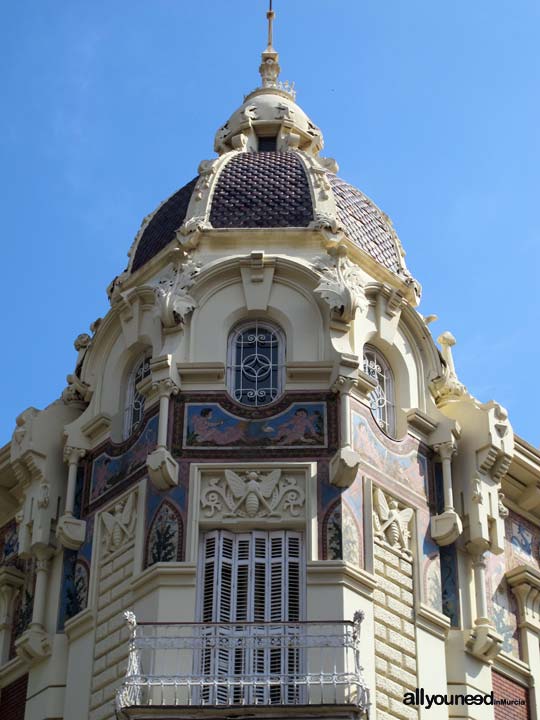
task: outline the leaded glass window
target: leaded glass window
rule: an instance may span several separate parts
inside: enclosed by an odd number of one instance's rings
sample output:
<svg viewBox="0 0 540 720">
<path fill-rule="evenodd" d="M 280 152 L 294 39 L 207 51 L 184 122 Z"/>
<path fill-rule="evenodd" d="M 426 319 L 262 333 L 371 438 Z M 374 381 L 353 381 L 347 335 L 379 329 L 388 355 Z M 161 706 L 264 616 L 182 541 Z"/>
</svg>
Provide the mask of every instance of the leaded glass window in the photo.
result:
<svg viewBox="0 0 540 720">
<path fill-rule="evenodd" d="M 229 349 L 229 390 L 234 399 L 243 404 L 254 407 L 269 404 L 282 393 L 284 360 L 284 341 L 282 332 L 277 328 L 267 323 L 259 321 L 252 321 L 242 325 L 231 334 Z"/>
<path fill-rule="evenodd" d="M 146 377 L 150 374 L 150 357 L 143 357 L 135 366 L 129 377 L 126 395 L 126 402 L 124 422 L 124 437 L 129 437 L 139 425 L 143 418 L 144 412 L 145 399 L 136 386 Z"/>
<path fill-rule="evenodd" d="M 370 406 L 374 417 L 381 428 L 390 436 L 395 435 L 394 390 L 392 372 L 383 355 L 374 347 L 366 345 L 364 349 L 364 372 L 376 381 L 377 385 L 369 396 Z"/>
</svg>

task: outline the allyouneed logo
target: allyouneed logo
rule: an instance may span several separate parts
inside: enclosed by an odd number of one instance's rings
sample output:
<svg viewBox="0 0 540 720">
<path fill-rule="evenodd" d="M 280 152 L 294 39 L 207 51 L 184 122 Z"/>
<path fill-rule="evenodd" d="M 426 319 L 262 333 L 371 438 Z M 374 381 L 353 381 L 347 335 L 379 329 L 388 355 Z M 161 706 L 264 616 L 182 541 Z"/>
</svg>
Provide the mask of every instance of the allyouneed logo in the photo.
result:
<svg viewBox="0 0 540 720">
<path fill-rule="evenodd" d="M 403 702 L 405 705 L 422 706 L 429 710 L 432 706 L 453 705 L 525 705 L 524 699 L 507 699 L 505 698 L 495 699 L 493 692 L 486 694 L 430 694 L 425 692 L 424 688 L 416 688 L 415 692 L 408 692 L 404 694 Z"/>
</svg>

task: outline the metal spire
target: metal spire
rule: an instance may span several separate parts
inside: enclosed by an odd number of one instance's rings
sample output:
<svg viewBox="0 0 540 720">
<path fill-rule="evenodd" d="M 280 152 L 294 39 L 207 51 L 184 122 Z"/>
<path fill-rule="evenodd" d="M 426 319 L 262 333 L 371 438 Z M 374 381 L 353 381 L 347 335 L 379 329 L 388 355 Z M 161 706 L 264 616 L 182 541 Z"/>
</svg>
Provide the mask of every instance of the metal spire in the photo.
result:
<svg viewBox="0 0 540 720">
<path fill-rule="evenodd" d="M 272 6 L 272 0 L 269 0 L 269 9 L 267 13 L 268 27 L 268 37 L 267 50 L 273 50 L 273 22 L 275 17 L 275 13 Z"/>
<path fill-rule="evenodd" d="M 275 16 L 272 6 L 272 0 L 269 0 L 269 9 L 266 14 L 268 22 L 268 42 L 266 50 L 262 54 L 262 61 L 259 70 L 262 80 L 262 86 L 266 88 L 277 88 L 277 80 L 280 71 L 279 60 L 279 56 L 273 47 L 273 23 Z"/>
</svg>

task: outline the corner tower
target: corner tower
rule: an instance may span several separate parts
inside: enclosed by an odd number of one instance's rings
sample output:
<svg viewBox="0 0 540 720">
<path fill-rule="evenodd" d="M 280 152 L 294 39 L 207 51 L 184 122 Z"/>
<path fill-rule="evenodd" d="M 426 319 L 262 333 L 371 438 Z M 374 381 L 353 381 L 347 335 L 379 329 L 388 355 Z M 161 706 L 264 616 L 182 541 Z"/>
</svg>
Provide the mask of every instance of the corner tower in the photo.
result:
<svg viewBox="0 0 540 720">
<path fill-rule="evenodd" d="M 12 442 L 0 451 L 0 478 L 6 499 L 0 526 L 0 592 L 5 621 L 0 628 L 0 709 L 26 688 L 25 720 L 51 718 L 207 718 L 252 716 L 322 718 L 421 718 L 416 687 L 432 694 L 489 694 L 493 688 L 512 687 L 538 714 L 538 698 L 527 686 L 539 669 L 537 592 L 540 587 L 538 509 L 539 456 L 514 436 L 505 410 L 495 402 L 481 403 L 459 382 L 452 356 L 453 336 L 443 333 L 438 349 L 417 306 L 421 288 L 405 266 L 403 249 L 388 217 L 364 194 L 338 177 L 337 162 L 321 156 L 323 135 L 297 104 L 293 87 L 279 83 L 279 57 L 273 46 L 271 8 L 268 43 L 260 67 L 261 83 L 215 134 L 215 158 L 201 161 L 196 177 L 145 218 L 130 250 L 128 266 L 109 286 L 110 311 L 76 339 L 77 360 L 61 398 L 40 413 L 32 407 L 19 415 Z M 490 708 L 435 706 L 434 717 L 486 718 Z"/>
</svg>

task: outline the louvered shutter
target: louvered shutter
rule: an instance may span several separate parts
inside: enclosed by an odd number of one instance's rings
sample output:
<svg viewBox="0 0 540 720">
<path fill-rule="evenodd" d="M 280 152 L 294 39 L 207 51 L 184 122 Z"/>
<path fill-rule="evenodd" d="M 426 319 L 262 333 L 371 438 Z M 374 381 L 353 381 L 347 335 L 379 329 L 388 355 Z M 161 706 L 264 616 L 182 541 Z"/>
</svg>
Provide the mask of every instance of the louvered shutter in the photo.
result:
<svg viewBox="0 0 540 720">
<path fill-rule="evenodd" d="M 302 534 L 289 531 L 233 533 L 225 531 L 213 531 L 204 535 L 202 553 L 201 620 L 206 623 L 219 623 L 202 633 L 215 638 L 217 647 L 204 648 L 201 655 L 201 673 L 209 677 L 252 676 L 254 681 L 251 686 L 210 686 L 203 688 L 203 697 L 206 702 L 219 704 L 291 702 L 295 689 L 283 683 L 283 675 L 298 674 L 300 663 L 299 650 L 291 645 L 300 628 L 288 625 L 285 631 L 282 623 L 299 621 L 303 614 L 303 551 Z M 246 632 L 267 637 L 273 634 L 280 638 L 274 648 L 266 641 L 260 649 L 235 640 L 246 636 Z M 244 625 L 233 626 L 235 622 L 254 624 L 248 627 Z M 259 626 L 258 622 L 276 624 Z M 220 628 L 219 622 L 228 625 Z M 267 684 L 268 675 L 273 679 Z M 257 684 L 257 675 L 262 681 Z M 291 639 L 287 643 L 287 632 Z"/>
</svg>

